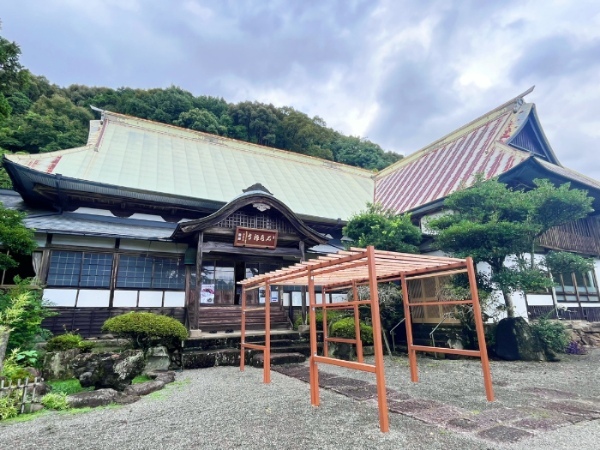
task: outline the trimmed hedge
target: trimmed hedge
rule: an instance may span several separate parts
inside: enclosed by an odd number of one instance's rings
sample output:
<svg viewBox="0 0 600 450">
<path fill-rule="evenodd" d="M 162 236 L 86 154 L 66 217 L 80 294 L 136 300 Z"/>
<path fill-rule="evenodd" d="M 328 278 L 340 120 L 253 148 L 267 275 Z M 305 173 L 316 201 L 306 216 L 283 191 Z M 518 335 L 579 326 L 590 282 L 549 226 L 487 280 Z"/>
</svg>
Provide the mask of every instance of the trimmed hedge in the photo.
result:
<svg viewBox="0 0 600 450">
<path fill-rule="evenodd" d="M 355 339 L 355 328 L 354 317 L 345 317 L 333 323 L 331 330 L 331 337 L 336 337 L 350 339 Z M 360 324 L 360 337 L 363 344 L 368 345 L 373 345 L 373 328 L 361 321 Z"/>
<path fill-rule="evenodd" d="M 78 334 L 69 332 L 62 335 L 55 336 L 48 340 L 45 350 L 49 352 L 56 352 L 74 349 L 79 349 L 83 352 L 89 352 L 94 347 L 94 343 L 85 340 Z"/>
<path fill-rule="evenodd" d="M 346 316 L 348 314 L 341 311 L 337 311 L 333 310 L 327 312 L 327 321 L 329 327 L 333 323 L 341 318 Z M 316 321 L 316 326 L 318 331 L 322 331 L 323 327 L 323 313 L 322 309 L 318 309 L 315 313 Z M 301 314 L 295 319 L 294 324 L 294 328 L 297 329 L 303 323 Z M 307 318 L 310 324 L 310 316 L 308 313 Z"/>
<path fill-rule="evenodd" d="M 111 333 L 129 339 L 135 348 L 142 349 L 146 352 L 149 348 L 160 345 L 164 346 L 171 350 L 180 347 L 180 343 L 188 337 L 188 330 L 177 320 L 167 316 L 145 312 L 131 312 L 129 313 L 114 317 L 106 320 L 102 328 L 103 332 Z"/>
</svg>

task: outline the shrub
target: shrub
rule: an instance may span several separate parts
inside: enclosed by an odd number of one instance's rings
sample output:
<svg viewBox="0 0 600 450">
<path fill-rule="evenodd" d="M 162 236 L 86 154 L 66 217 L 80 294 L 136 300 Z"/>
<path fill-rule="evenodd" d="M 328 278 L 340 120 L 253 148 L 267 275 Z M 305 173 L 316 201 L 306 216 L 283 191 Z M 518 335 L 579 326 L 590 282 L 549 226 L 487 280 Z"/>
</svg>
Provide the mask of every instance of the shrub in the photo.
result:
<svg viewBox="0 0 600 450">
<path fill-rule="evenodd" d="M 354 317 L 345 317 L 333 323 L 331 330 L 331 337 L 335 337 L 351 339 L 355 339 L 355 328 Z M 360 337 L 364 345 L 373 345 L 373 330 L 371 326 L 367 325 L 363 322 L 360 322 Z"/>
<path fill-rule="evenodd" d="M 60 410 L 64 410 L 69 408 L 66 397 L 66 393 L 57 393 L 51 392 L 42 397 L 41 402 L 43 406 L 49 409 Z"/>
<path fill-rule="evenodd" d="M 327 312 L 327 320 L 329 327 L 333 323 L 341 318 L 346 316 L 347 314 L 342 311 L 331 310 Z M 323 313 L 322 309 L 315 310 L 316 323 L 317 331 L 322 331 L 323 327 Z M 303 324 L 301 315 L 295 319 L 294 326 L 295 330 L 296 329 Z M 307 317 L 309 324 L 310 322 L 310 314 Z"/>
<path fill-rule="evenodd" d="M 18 353 L 18 349 L 14 349 L 8 357 L 4 361 L 2 370 L 0 373 L 0 375 L 5 377 L 7 381 L 11 381 L 15 382 L 20 379 L 31 378 L 31 374 L 28 372 L 20 365 L 16 361 Z"/>
<path fill-rule="evenodd" d="M 39 357 L 39 353 L 35 350 L 26 350 L 24 351 L 20 351 L 16 352 L 15 360 L 17 364 L 29 367 L 38 367 L 40 361 Z"/>
<path fill-rule="evenodd" d="M 52 334 L 48 331 L 40 326 L 44 318 L 56 315 L 56 313 L 47 308 L 47 303 L 43 299 L 41 290 L 32 288 L 30 279 L 21 280 L 18 276 L 14 278 L 15 286 L 0 294 L 0 316 L 14 305 L 16 301 L 22 301 L 23 307 L 18 316 L 18 320 L 8 326 L 12 329 L 10 334 L 7 351 L 11 351 L 15 348 L 20 348 L 23 350 L 28 350 L 32 349 L 35 343 L 44 340 Z"/>
<path fill-rule="evenodd" d="M 12 395 L 8 395 L 6 396 L 0 396 L 0 421 L 15 417 L 16 417 L 18 413 L 17 404 L 16 398 Z"/>
<path fill-rule="evenodd" d="M 127 338 L 131 341 L 134 348 L 143 349 L 145 354 L 149 348 L 159 345 L 164 345 L 168 349 L 172 350 L 180 347 L 180 342 L 186 339 L 188 335 L 187 329 L 177 320 L 164 315 L 142 312 L 132 312 L 108 319 L 104 324 L 102 328 L 103 331 Z"/>
<path fill-rule="evenodd" d="M 547 349 L 557 353 L 564 353 L 570 341 L 568 333 L 563 323 L 556 321 L 552 321 L 545 318 L 541 318 L 530 324 L 532 332 L 539 340 L 542 346 Z"/>
<path fill-rule="evenodd" d="M 62 335 L 56 336 L 47 341 L 46 347 L 46 351 L 50 352 L 54 352 L 63 351 L 74 349 L 79 349 L 83 352 L 89 352 L 94 345 L 92 342 L 85 341 L 79 334 L 69 332 Z"/>
</svg>

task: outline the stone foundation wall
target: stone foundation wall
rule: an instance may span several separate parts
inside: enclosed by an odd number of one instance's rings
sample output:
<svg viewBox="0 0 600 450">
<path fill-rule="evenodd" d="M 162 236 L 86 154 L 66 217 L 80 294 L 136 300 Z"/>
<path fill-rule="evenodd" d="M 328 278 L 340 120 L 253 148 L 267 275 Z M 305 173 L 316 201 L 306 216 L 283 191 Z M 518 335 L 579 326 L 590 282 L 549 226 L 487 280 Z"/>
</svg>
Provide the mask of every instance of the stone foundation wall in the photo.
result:
<svg viewBox="0 0 600 450">
<path fill-rule="evenodd" d="M 596 322 L 580 321 L 566 321 L 563 322 L 571 334 L 572 341 L 576 342 L 580 345 L 584 345 L 588 347 L 600 347 L 600 323 Z"/>
</svg>

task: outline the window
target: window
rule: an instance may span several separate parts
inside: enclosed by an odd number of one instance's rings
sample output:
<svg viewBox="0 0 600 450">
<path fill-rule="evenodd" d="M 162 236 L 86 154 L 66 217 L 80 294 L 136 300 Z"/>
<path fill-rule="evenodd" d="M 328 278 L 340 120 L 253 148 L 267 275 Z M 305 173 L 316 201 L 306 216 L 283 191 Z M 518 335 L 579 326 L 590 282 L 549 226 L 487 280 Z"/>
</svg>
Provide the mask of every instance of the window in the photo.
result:
<svg viewBox="0 0 600 450">
<path fill-rule="evenodd" d="M 595 302 L 599 301 L 597 282 L 593 271 L 585 273 L 577 273 L 559 274 L 554 277 L 556 284 L 556 293 L 557 301 L 570 302 Z"/>
<path fill-rule="evenodd" d="M 50 258 L 50 263 L 46 284 L 50 286 L 73 287 L 83 287 L 106 288 L 110 287 L 110 277 L 112 268 L 113 254 L 76 252 L 64 251 L 52 251 Z"/>
<path fill-rule="evenodd" d="M 181 290 L 185 290 L 185 269 L 182 260 L 178 259 L 143 256 L 137 256 L 121 255 L 117 275 L 116 288 L 123 288 L 148 289 L 160 289 Z"/>
</svg>

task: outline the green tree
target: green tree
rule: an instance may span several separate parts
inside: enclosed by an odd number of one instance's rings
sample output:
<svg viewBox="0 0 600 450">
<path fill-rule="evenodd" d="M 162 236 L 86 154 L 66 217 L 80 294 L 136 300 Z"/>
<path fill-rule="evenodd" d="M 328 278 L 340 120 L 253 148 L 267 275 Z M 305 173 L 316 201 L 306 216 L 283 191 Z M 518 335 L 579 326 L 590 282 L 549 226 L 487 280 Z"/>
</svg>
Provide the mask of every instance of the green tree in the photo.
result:
<svg viewBox="0 0 600 450">
<path fill-rule="evenodd" d="M 476 262 L 486 262 L 491 268 L 490 281 L 502 292 L 508 316 L 514 317 L 514 306 L 510 295 L 517 290 L 533 290 L 550 286 L 551 282 L 543 266 L 536 264 L 533 255 L 537 238 L 552 227 L 585 217 L 593 210 L 591 206 L 592 200 L 585 191 L 570 188 L 569 183 L 556 187 L 546 180 L 535 180 L 536 187 L 528 191 L 514 190 L 496 180 L 483 181 L 479 176 L 473 187 L 455 192 L 446 199 L 445 204 L 448 214 L 429 222 L 428 227 L 435 231 L 435 240 L 438 248 L 459 257 L 472 256 Z M 507 264 L 509 258 L 514 258 L 511 265 Z"/>
<path fill-rule="evenodd" d="M 219 121 L 215 115 L 209 111 L 195 108 L 188 111 L 181 113 L 178 120 L 176 120 L 173 124 L 183 127 L 194 130 L 220 135 L 225 135 L 227 132 L 227 128 L 219 123 Z"/>
<path fill-rule="evenodd" d="M 394 211 L 385 209 L 379 204 L 369 204 L 366 210 L 352 217 L 343 229 L 343 234 L 353 241 L 353 246 L 362 247 L 373 245 L 376 249 L 390 251 L 408 253 L 418 253 L 418 247 L 422 238 L 420 229 L 411 223 L 409 214 L 396 215 Z"/>
</svg>

